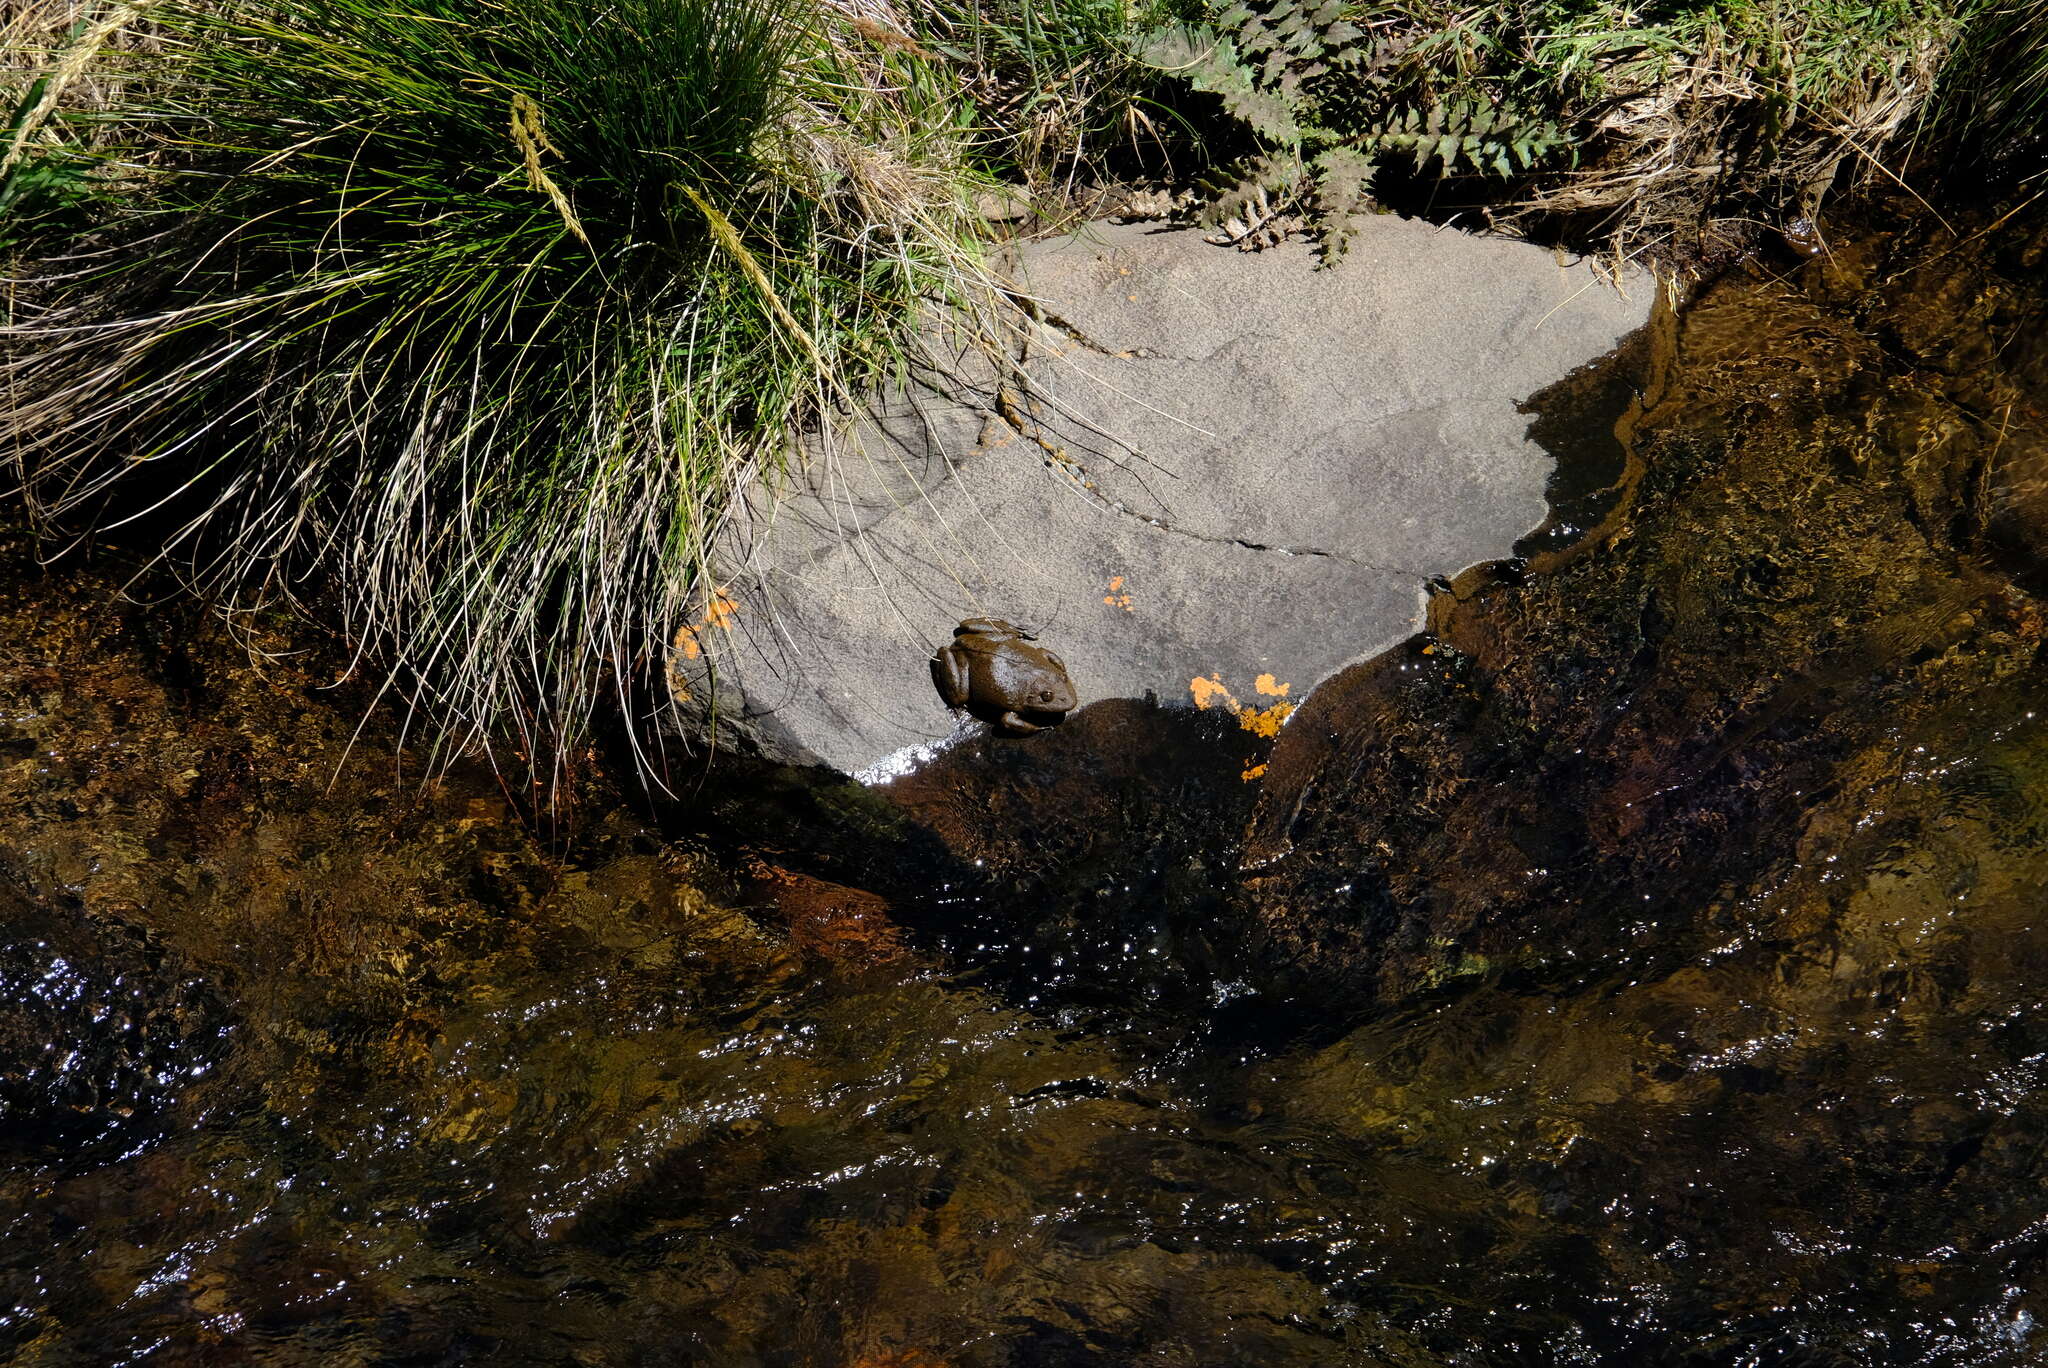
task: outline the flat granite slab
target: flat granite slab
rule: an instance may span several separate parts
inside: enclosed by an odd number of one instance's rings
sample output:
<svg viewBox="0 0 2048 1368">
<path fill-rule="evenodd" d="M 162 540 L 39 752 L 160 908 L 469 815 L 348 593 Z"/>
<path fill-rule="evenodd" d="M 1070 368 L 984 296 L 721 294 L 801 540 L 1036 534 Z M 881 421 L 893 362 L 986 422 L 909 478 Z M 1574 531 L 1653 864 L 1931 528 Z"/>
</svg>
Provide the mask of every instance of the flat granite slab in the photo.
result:
<svg viewBox="0 0 2048 1368">
<path fill-rule="evenodd" d="M 1504 555 L 1545 517 L 1550 458 L 1529 440 L 1516 403 L 1604 354 L 1648 318 L 1655 286 L 1645 275 L 1614 284 L 1544 248 L 1383 216 L 1367 221 L 1335 269 L 1319 269 L 1307 243 L 1242 254 L 1154 224 L 1103 225 L 1021 250 L 1017 279 L 1042 308 L 1024 357 L 1031 398 L 985 363 L 946 392 L 920 387 L 879 404 L 844 440 L 806 451 L 778 488 L 757 488 L 718 554 L 725 590 L 675 652 L 678 680 L 719 725 L 781 759 L 880 775 L 957 731 L 928 679 L 927 660 L 966 616 L 1003 617 L 1033 629 L 1066 660 L 1083 701 L 1149 695 L 1239 711 L 1249 725 L 1276 727 L 1315 683 L 1417 630 L 1426 579 Z"/>
</svg>

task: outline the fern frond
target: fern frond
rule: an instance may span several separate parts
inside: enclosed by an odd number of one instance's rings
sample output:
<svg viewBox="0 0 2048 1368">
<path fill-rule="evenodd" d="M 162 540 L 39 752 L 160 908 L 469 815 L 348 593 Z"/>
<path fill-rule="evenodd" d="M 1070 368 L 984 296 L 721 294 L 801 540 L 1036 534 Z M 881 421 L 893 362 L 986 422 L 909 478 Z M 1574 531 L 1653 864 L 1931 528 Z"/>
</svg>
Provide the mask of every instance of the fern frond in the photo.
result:
<svg viewBox="0 0 2048 1368">
<path fill-rule="evenodd" d="M 1435 161 L 1442 175 L 1455 174 L 1461 163 L 1479 173 L 1508 177 L 1532 167 L 1566 142 L 1563 132 L 1542 119 L 1522 122 L 1498 104 L 1461 103 L 1400 111 L 1364 135 L 1361 142 L 1385 152 L 1405 152 L 1411 155 L 1418 173 Z"/>
<path fill-rule="evenodd" d="M 1270 208 L 1270 201 L 1276 197 L 1284 201 L 1292 197 L 1299 186 L 1303 167 L 1296 158 L 1272 154 L 1261 154 L 1226 163 L 1205 178 L 1204 189 L 1208 191 L 1209 201 L 1198 219 L 1205 227 L 1223 226 L 1233 219 L 1256 217 Z"/>
<path fill-rule="evenodd" d="M 1176 26 L 1148 33 L 1138 46 L 1139 59 L 1154 67 L 1184 77 L 1197 90 L 1219 96 L 1230 114 L 1267 142 L 1291 146 L 1301 143 L 1304 135 L 1294 107 L 1284 95 L 1263 87 L 1260 80 L 1240 57 L 1233 39 L 1201 26 Z"/>
<path fill-rule="evenodd" d="M 1355 234 L 1359 212 L 1367 198 L 1370 182 L 1377 169 L 1376 162 L 1357 148 L 1341 146 L 1328 149 L 1318 155 L 1312 163 L 1315 207 L 1322 234 L 1325 264 L 1333 262 L 1348 250 L 1350 238 Z"/>
<path fill-rule="evenodd" d="M 1430 32 L 1380 21 L 1369 33 L 1346 16 L 1357 9 L 1356 0 L 1228 0 L 1212 27 L 1180 26 L 1151 33 L 1139 55 L 1150 65 L 1182 75 L 1194 88 L 1219 95 L 1229 113 L 1256 135 L 1268 154 L 1229 167 L 1212 188 L 1205 224 L 1224 227 L 1229 242 L 1270 244 L 1295 205 L 1314 211 L 1328 260 L 1342 254 L 1354 229 L 1354 218 L 1380 162 L 1393 155 L 1410 157 L 1419 173 L 1434 164 L 1444 177 L 1466 171 L 1505 178 L 1529 172 L 1568 145 L 1562 131 L 1541 116 L 1471 91 L 1452 99 L 1427 99 L 1414 77 Z"/>
</svg>

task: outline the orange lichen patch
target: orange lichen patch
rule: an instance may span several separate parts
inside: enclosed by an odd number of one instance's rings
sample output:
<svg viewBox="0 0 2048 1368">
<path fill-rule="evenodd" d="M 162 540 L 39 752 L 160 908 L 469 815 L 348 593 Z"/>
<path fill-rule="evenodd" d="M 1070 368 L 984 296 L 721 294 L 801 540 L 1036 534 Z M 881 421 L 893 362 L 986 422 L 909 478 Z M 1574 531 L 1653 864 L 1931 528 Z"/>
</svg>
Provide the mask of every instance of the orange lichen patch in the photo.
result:
<svg viewBox="0 0 2048 1368">
<path fill-rule="evenodd" d="M 1102 599 L 1106 605 L 1122 609 L 1128 612 L 1134 612 L 1131 595 L 1124 591 L 1125 578 L 1121 576 L 1114 576 L 1108 584 L 1109 593 Z"/>
<path fill-rule="evenodd" d="M 1289 702 L 1281 702 L 1263 710 L 1257 709 L 1244 709 L 1238 713 L 1240 725 L 1246 730 L 1262 737 L 1269 738 L 1276 736 L 1279 729 L 1291 714 L 1295 705 Z"/>
<path fill-rule="evenodd" d="M 1241 779 L 1246 782 L 1252 782 L 1262 777 L 1267 772 L 1267 766 L 1264 762 L 1244 770 L 1241 774 Z"/>
<path fill-rule="evenodd" d="M 1190 690 L 1197 708 L 1204 710 L 1220 706 L 1234 715 L 1240 714 L 1241 706 L 1235 696 L 1223 685 L 1219 673 L 1214 673 L 1208 678 L 1197 677 L 1190 681 Z"/>
<path fill-rule="evenodd" d="M 673 651 L 667 663 L 666 671 L 670 688 L 676 700 L 689 700 L 692 694 L 687 677 L 678 664 L 678 658 L 688 661 L 696 661 L 702 657 L 703 651 L 695 630 L 686 624 L 679 626 L 672 640 Z"/>
<path fill-rule="evenodd" d="M 673 647 L 686 659 L 693 661 L 703 658 L 704 649 L 700 633 L 705 629 L 714 626 L 729 633 L 738 614 L 738 603 L 722 590 L 713 590 L 697 622 L 679 626 L 672 642 Z"/>
<path fill-rule="evenodd" d="M 1284 697 L 1290 692 L 1291 684 L 1283 682 L 1277 682 L 1271 673 L 1261 673 L 1255 682 L 1255 690 L 1262 695 L 1273 697 Z"/>
<path fill-rule="evenodd" d="M 1212 672 L 1211 677 L 1191 679 L 1190 687 L 1196 706 L 1205 710 L 1218 706 L 1236 717 L 1243 729 L 1263 738 L 1273 738 L 1297 705 L 1290 701 L 1278 702 L 1265 709 L 1245 707 L 1221 681 L 1220 672 Z M 1255 685 L 1260 693 L 1272 696 L 1283 694 L 1289 686 L 1275 683 L 1269 673 L 1260 677 Z"/>
<path fill-rule="evenodd" d="M 713 592 L 705 608 L 702 623 L 707 626 L 716 626 L 724 630 L 730 631 L 738 610 L 736 602 L 721 589 Z"/>
</svg>

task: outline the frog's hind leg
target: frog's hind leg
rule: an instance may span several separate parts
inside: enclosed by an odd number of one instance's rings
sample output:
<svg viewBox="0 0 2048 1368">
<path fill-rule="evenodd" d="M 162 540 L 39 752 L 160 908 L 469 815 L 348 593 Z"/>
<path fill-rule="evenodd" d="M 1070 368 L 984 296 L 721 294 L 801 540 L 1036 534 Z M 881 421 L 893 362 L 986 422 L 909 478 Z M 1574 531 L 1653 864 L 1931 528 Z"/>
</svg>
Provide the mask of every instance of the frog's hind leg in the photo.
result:
<svg viewBox="0 0 2048 1368">
<path fill-rule="evenodd" d="M 969 701 L 969 680 L 967 666 L 950 647 L 934 656 L 930 662 L 931 678 L 942 700 L 949 708 L 960 708 Z"/>
</svg>

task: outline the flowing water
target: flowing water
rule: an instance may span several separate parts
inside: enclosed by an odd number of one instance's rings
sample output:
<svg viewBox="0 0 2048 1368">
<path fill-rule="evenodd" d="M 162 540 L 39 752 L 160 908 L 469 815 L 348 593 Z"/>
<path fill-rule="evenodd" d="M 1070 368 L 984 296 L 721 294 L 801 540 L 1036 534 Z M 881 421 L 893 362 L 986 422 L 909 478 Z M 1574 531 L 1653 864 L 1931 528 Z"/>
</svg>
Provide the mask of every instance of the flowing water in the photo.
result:
<svg viewBox="0 0 2048 1368">
<path fill-rule="evenodd" d="M 481 768 L 426 786 L 398 763 L 396 719 L 372 721 L 269 625 L 113 600 L 114 569 L 35 574 L 9 544 L 0 654 L 0 1350 L 17 1364 L 1108 1365 L 2025 1365 L 2048 1361 L 2048 670 L 2048 343 L 2040 284 L 2048 237 L 2011 223 L 1973 237 L 1881 211 L 1822 262 L 1745 267 L 1613 361 L 1538 399 L 1536 432 L 1564 457 L 1553 527 L 1437 596 L 1430 634 L 1329 684 L 1271 743 L 1229 717 L 1111 701 L 1030 742 L 966 745 L 883 792 L 725 766 L 650 817 L 592 785 L 558 829 L 533 830 Z"/>
</svg>

